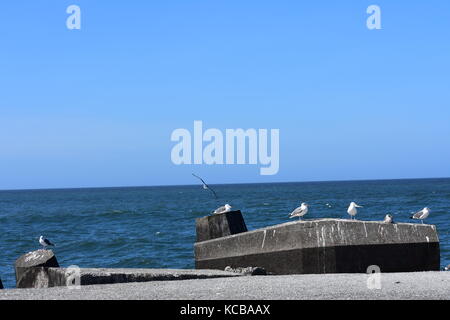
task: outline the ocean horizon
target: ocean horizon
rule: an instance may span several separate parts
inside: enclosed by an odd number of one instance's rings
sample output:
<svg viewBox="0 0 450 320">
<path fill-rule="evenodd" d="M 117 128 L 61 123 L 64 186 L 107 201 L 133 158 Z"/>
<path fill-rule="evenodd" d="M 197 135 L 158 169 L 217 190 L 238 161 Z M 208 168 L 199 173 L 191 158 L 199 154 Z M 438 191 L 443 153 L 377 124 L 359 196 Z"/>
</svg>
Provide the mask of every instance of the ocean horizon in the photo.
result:
<svg viewBox="0 0 450 320">
<path fill-rule="evenodd" d="M 210 214 L 214 209 L 227 203 L 242 211 L 249 231 L 290 221 L 287 215 L 302 202 L 308 202 L 311 207 L 306 219 L 333 218 L 349 218 L 346 212 L 349 202 L 355 201 L 365 207 L 359 210 L 357 220 L 381 221 L 387 213 L 393 214 L 395 222 L 421 223 L 410 219 L 411 214 L 429 206 L 432 211 L 426 223 L 436 225 L 440 238 L 442 267 L 450 264 L 450 223 L 447 215 L 450 210 L 450 178 L 422 178 L 418 179 L 400 179 L 261 183 L 211 184 L 219 198 L 215 199 L 207 190 L 203 190 L 201 185 L 181 185 L 118 187 L 100 187 L 44 189 L 0 190 L 0 221 L 1 243 L 0 277 L 7 289 L 15 286 L 14 261 L 23 254 L 39 248 L 38 237 L 42 234 L 56 244 L 54 251 L 61 266 L 77 265 L 81 267 L 108 268 L 194 268 L 195 219 Z"/>
<path fill-rule="evenodd" d="M 450 177 L 427 177 L 425 178 L 392 178 L 370 179 L 353 179 L 321 180 L 293 181 L 267 182 L 251 182 L 229 183 L 220 183 L 210 184 L 211 186 L 244 185 L 255 185 L 278 184 L 294 184 L 317 183 L 349 182 L 365 182 L 388 181 L 409 181 L 432 180 L 443 180 L 450 179 Z M 5 191 L 28 191 L 51 190 L 67 190 L 90 189 L 108 189 L 131 188 L 142 188 L 165 187 L 181 187 L 198 186 L 198 183 L 188 184 L 170 184 L 140 185 L 95 186 L 60 187 L 52 187 L 30 188 L 24 188 L 0 189 L 0 192 Z"/>
</svg>

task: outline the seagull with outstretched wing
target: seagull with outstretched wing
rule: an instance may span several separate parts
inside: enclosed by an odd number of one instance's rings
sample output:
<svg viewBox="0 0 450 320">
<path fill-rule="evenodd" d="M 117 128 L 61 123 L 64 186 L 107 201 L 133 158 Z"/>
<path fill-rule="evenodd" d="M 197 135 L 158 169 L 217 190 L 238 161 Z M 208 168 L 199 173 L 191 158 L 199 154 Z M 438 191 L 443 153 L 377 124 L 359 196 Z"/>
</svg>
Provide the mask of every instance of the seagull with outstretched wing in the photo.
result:
<svg viewBox="0 0 450 320">
<path fill-rule="evenodd" d="M 215 191 L 208 185 L 206 183 L 202 178 L 198 176 L 193 173 L 192 174 L 192 175 L 201 181 L 203 185 L 203 188 L 204 190 L 208 190 L 212 192 L 215 198 L 218 199 L 218 197 Z"/>
</svg>

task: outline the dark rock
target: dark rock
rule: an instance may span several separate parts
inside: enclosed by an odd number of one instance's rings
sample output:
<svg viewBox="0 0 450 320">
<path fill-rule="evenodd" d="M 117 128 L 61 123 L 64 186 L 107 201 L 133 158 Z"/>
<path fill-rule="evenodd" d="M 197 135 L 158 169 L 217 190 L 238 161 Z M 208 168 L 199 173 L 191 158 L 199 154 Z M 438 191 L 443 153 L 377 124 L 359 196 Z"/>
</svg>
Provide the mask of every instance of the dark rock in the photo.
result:
<svg viewBox="0 0 450 320">
<path fill-rule="evenodd" d="M 36 251 L 30 252 L 18 258 L 15 263 L 16 285 L 17 288 L 43 288 L 48 287 L 49 281 L 48 268 L 56 268 L 60 266 L 52 250 L 38 250 Z"/>
<path fill-rule="evenodd" d="M 4 288 L 2 282 L 0 278 L 0 289 L 3 289 Z"/>
<path fill-rule="evenodd" d="M 231 211 L 231 212 L 209 216 L 197 219 L 196 222 L 196 226 L 197 242 L 201 242 L 223 237 L 237 234 L 242 233 L 248 231 L 244 220 L 241 211 Z"/>
</svg>

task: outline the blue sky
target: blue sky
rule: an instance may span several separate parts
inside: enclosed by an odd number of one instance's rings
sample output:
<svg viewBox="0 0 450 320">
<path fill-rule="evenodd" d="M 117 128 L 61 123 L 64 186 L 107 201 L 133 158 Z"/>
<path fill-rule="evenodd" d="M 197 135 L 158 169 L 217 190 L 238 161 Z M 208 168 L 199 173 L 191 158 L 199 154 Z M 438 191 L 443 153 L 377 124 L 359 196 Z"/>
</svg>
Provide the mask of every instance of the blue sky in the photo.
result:
<svg viewBox="0 0 450 320">
<path fill-rule="evenodd" d="M 450 1 L 443 1 L 245 1 L 103 1 L 16 0 L 1 2 L 0 11 L 0 189 L 163 185 L 196 183 L 190 174 L 194 171 L 212 183 L 260 182 L 445 177 L 450 177 Z M 170 159 L 172 130 L 179 128 L 192 129 L 194 120 L 202 120 L 206 128 L 253 128 L 280 129 L 280 172 L 273 176 L 259 176 L 259 166 L 175 166 Z M 82 15 L 82 30 L 68 30 L 66 8 L 72 4 L 80 5 Z M 378 4 L 382 11 L 382 30 L 367 30 L 367 6 Z"/>
</svg>

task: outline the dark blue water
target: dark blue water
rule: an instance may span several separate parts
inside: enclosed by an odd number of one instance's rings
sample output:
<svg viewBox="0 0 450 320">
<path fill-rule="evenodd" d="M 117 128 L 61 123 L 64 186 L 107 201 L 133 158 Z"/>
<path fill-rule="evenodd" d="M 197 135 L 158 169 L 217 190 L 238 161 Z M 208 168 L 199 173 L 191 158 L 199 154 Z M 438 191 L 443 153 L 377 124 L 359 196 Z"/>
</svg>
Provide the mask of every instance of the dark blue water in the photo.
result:
<svg viewBox="0 0 450 320">
<path fill-rule="evenodd" d="M 20 191 L 0 191 L 0 275 L 5 287 L 15 287 L 15 282 L 13 265 L 16 258 L 25 253 L 39 248 L 37 237 L 44 235 L 58 245 L 54 250 L 61 266 L 77 265 L 81 267 L 194 268 L 193 245 L 195 238 L 195 218 L 205 216 L 213 209 L 226 203 L 243 211 L 248 228 L 253 229 L 286 222 L 288 214 L 302 202 L 308 202 L 311 206 L 308 218 L 347 218 L 346 210 L 350 202 L 355 201 L 365 207 L 358 212 L 359 220 L 383 220 L 385 213 L 392 213 L 397 222 L 409 222 L 410 213 L 428 206 L 433 210 L 428 223 L 437 225 L 441 242 L 441 266 L 450 264 L 450 179 L 435 179 L 431 180 L 412 180 L 304 183 L 229 185 L 213 186 L 221 199 L 217 200 L 199 186 L 46 190 Z"/>
</svg>

